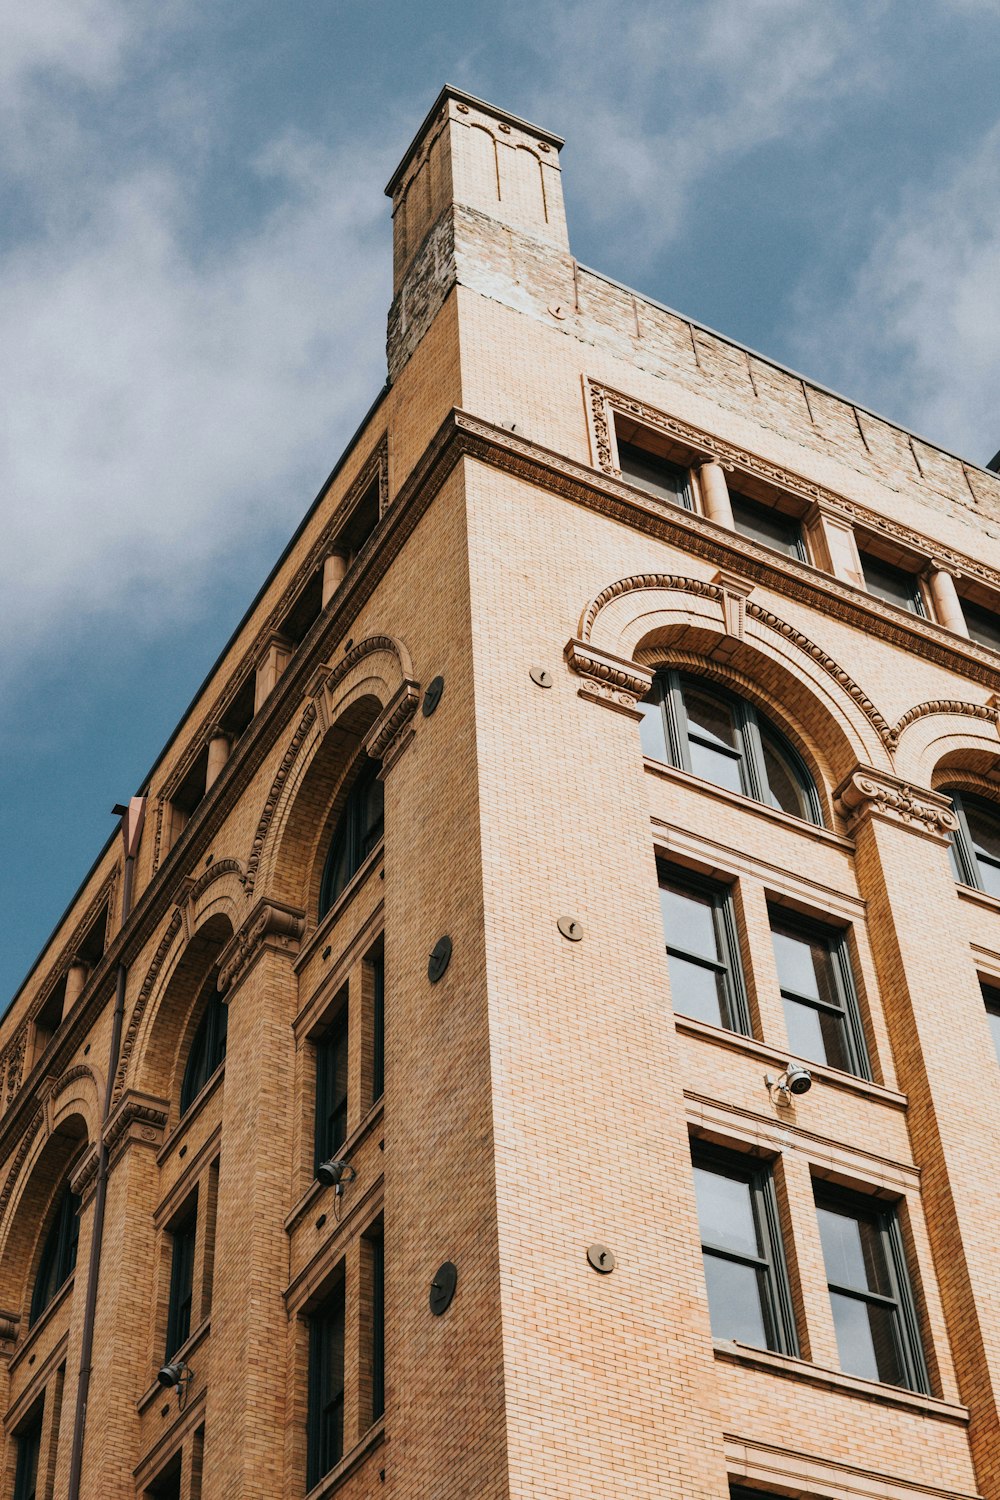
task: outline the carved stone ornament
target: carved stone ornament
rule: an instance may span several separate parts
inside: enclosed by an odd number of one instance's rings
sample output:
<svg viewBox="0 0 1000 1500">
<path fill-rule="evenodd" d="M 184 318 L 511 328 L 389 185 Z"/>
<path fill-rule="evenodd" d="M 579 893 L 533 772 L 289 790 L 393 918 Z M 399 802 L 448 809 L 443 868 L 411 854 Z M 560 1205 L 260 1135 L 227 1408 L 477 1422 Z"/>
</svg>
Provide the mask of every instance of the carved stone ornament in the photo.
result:
<svg viewBox="0 0 1000 1500">
<path fill-rule="evenodd" d="M 603 651 L 582 640 L 570 639 L 563 651 L 569 668 L 584 680 L 578 691 L 580 696 L 605 705 L 636 719 L 643 717 L 636 703 L 648 693 L 652 683 L 653 671 L 631 660 L 624 659 Z"/>
<path fill-rule="evenodd" d="M 88 1150 L 71 1177 L 70 1184 L 72 1191 L 83 1200 L 87 1199 L 90 1191 L 95 1184 L 98 1170 L 98 1151 L 96 1146 L 92 1146 Z"/>
<path fill-rule="evenodd" d="M 724 625 L 727 634 L 740 640 L 744 639 L 747 609 L 747 600 L 754 587 L 753 582 L 723 570 L 719 570 L 713 581 L 720 587 L 722 594 Z"/>
<path fill-rule="evenodd" d="M 14 1311 L 0 1309 L 0 1353 L 11 1353 L 11 1347 L 16 1341 L 20 1318 L 20 1314 Z"/>
<path fill-rule="evenodd" d="M 419 702 L 420 690 L 419 684 L 412 679 L 406 678 L 364 738 L 364 748 L 370 757 L 382 762 L 382 776 L 386 773 L 412 738 L 414 733 L 412 722 Z"/>
<path fill-rule="evenodd" d="M 947 796 L 927 789 L 917 788 L 891 775 L 865 767 L 858 767 L 837 790 L 836 803 L 852 830 L 866 816 L 879 815 L 904 824 L 918 831 L 946 839 L 959 825 Z"/>
<path fill-rule="evenodd" d="M 287 952 L 293 955 L 297 953 L 305 924 L 304 913 L 274 901 L 263 900 L 257 904 L 241 928 L 221 955 L 218 988 L 222 992 L 237 986 L 263 947 Z"/>
<path fill-rule="evenodd" d="M 111 1159 L 115 1160 L 133 1143 L 156 1147 L 161 1143 L 168 1116 L 167 1101 L 130 1090 L 124 1094 L 108 1121 L 104 1133 L 105 1145 Z"/>
</svg>

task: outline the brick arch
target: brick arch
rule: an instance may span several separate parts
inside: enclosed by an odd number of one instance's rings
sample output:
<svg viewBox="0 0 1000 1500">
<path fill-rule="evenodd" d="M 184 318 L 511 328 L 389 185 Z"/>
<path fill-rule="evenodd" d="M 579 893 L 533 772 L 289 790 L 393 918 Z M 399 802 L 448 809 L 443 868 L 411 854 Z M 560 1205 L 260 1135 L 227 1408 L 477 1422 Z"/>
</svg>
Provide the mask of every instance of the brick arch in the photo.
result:
<svg viewBox="0 0 1000 1500">
<path fill-rule="evenodd" d="M 151 970 L 153 980 L 142 988 L 135 1008 L 142 1006 L 140 1017 L 128 1028 L 131 1039 L 128 1057 L 122 1059 L 121 1084 L 170 1102 L 171 1118 L 175 1118 L 188 1047 L 199 1017 L 194 1013 L 207 977 L 236 930 L 232 915 L 215 909 L 195 928 L 186 944 L 173 943 L 168 962 Z M 171 924 L 178 933 L 184 922 L 179 908 Z"/>
<path fill-rule="evenodd" d="M 264 807 L 247 865 L 246 888 L 313 913 L 318 895 L 320 851 L 333 828 L 361 755 L 370 754 L 388 766 L 412 732 L 411 723 L 420 693 L 406 645 L 392 637 L 377 635 L 362 640 L 334 667 L 304 711 L 300 724 L 288 743 Z"/>
<path fill-rule="evenodd" d="M 897 774 L 916 785 L 931 787 L 947 781 L 957 785 L 959 770 L 980 774 L 1000 762 L 1000 717 L 995 706 L 954 700 L 935 700 L 914 706 L 901 718 L 894 731 L 897 739 L 896 762 Z"/>
<path fill-rule="evenodd" d="M 579 639 L 589 647 L 625 662 L 638 660 L 643 666 L 668 665 L 684 656 L 687 668 L 728 677 L 734 687 L 756 701 L 792 739 L 820 781 L 836 785 L 860 763 L 892 770 L 892 729 L 869 697 L 838 662 L 796 628 L 747 596 L 744 589 L 677 575 L 650 574 L 620 579 L 589 601 L 580 618 Z"/>
<path fill-rule="evenodd" d="M 77 1109 L 67 1108 L 59 1112 L 58 1126 L 53 1127 L 45 1109 L 40 1109 L 30 1123 L 0 1193 L 0 1308 L 21 1314 L 20 1337 L 24 1333 L 38 1261 L 56 1204 L 76 1165 L 94 1138 L 93 1122 Z M 92 1100 L 85 1105 L 89 1113 Z"/>
</svg>

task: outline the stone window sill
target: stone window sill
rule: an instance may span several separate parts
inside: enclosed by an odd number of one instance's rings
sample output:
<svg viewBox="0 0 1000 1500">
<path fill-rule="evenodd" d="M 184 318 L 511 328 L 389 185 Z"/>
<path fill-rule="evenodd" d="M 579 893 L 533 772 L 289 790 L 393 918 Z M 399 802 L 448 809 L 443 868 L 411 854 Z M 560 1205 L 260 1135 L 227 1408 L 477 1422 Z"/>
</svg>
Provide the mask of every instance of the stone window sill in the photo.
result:
<svg viewBox="0 0 1000 1500">
<path fill-rule="evenodd" d="M 642 759 L 646 772 L 666 780 L 673 780 L 753 814 L 792 830 L 810 839 L 827 843 L 850 852 L 854 852 L 854 841 L 825 827 L 770 807 L 754 799 L 729 790 L 687 771 L 647 756 Z"/>
</svg>

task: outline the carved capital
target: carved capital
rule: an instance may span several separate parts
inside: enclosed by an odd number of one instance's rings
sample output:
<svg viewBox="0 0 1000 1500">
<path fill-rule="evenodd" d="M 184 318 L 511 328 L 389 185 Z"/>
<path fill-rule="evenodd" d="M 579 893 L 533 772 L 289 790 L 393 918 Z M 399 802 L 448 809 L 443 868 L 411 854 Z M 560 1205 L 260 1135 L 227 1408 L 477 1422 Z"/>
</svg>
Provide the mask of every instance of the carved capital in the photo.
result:
<svg viewBox="0 0 1000 1500">
<path fill-rule="evenodd" d="M 365 736 L 364 748 L 370 757 L 382 762 L 383 777 L 415 734 L 412 723 L 420 697 L 419 684 L 412 679 L 406 678 Z"/>
<path fill-rule="evenodd" d="M 71 1190 L 86 1203 L 95 1184 L 98 1170 L 98 1150 L 96 1145 L 90 1147 L 79 1164 L 71 1179 Z"/>
<path fill-rule="evenodd" d="M 957 827 L 958 822 L 947 796 L 924 788 L 917 788 L 887 773 L 859 766 L 842 784 L 835 794 L 838 808 L 844 815 L 852 831 L 866 816 L 880 816 L 906 825 L 919 832 L 936 836 L 945 841 Z"/>
<path fill-rule="evenodd" d="M 652 684 L 653 670 L 630 659 L 620 658 L 597 648 L 590 643 L 574 638 L 569 641 L 563 651 L 569 668 L 584 680 L 578 691 L 581 697 L 597 702 L 637 719 L 643 717 L 637 706 L 638 701 L 647 694 Z"/>
<path fill-rule="evenodd" d="M 20 1313 L 0 1308 L 0 1355 L 10 1355 L 13 1351 L 13 1347 L 16 1342 L 20 1318 Z"/>
<path fill-rule="evenodd" d="M 167 1101 L 129 1090 L 124 1093 L 108 1120 L 104 1134 L 105 1145 L 112 1163 L 133 1144 L 156 1148 L 161 1144 L 168 1117 Z"/>
<path fill-rule="evenodd" d="M 745 637 L 746 602 L 753 590 L 754 583 L 736 574 L 723 570 L 719 570 L 712 581 L 721 588 L 725 629 L 727 634 L 741 640 Z"/>
<path fill-rule="evenodd" d="M 220 957 L 220 972 L 218 986 L 221 992 L 234 988 L 242 979 L 252 964 L 264 949 L 286 952 L 291 956 L 297 954 L 305 923 L 304 912 L 267 899 L 257 903 L 249 916 Z"/>
</svg>

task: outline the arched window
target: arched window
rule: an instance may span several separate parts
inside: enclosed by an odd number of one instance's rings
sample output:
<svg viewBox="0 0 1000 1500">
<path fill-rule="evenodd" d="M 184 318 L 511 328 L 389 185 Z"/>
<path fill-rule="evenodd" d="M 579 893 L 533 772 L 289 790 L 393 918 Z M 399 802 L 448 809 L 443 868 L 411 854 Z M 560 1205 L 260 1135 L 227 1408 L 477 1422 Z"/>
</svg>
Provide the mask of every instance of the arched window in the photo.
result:
<svg viewBox="0 0 1000 1500">
<path fill-rule="evenodd" d="M 66 1184 L 60 1197 L 51 1226 L 44 1242 L 33 1289 L 29 1319 L 29 1324 L 34 1324 L 49 1305 L 75 1268 L 78 1244 L 80 1199 Z"/>
<path fill-rule="evenodd" d="M 722 688 L 670 669 L 658 673 L 645 703 L 640 733 L 644 753 L 794 816 L 822 826 L 822 814 L 815 786 L 799 755 L 785 739 L 751 704 Z"/>
<path fill-rule="evenodd" d="M 1000 897 L 1000 806 L 987 799 L 945 788 L 951 797 L 959 825 L 953 837 L 951 848 L 952 863 L 957 881 L 981 890 L 993 896 Z"/>
<path fill-rule="evenodd" d="M 348 793 L 343 810 L 333 835 L 322 876 L 319 905 L 320 919 L 328 912 L 369 855 L 382 839 L 384 822 L 384 788 L 378 777 L 381 768 L 379 762 L 366 758 Z"/>
<path fill-rule="evenodd" d="M 228 1010 L 218 990 L 218 971 L 213 968 L 204 984 L 199 1002 L 204 1004 L 204 1011 L 194 1036 L 186 1065 L 181 1088 L 180 1109 L 183 1115 L 225 1058 L 226 1053 Z"/>
</svg>

